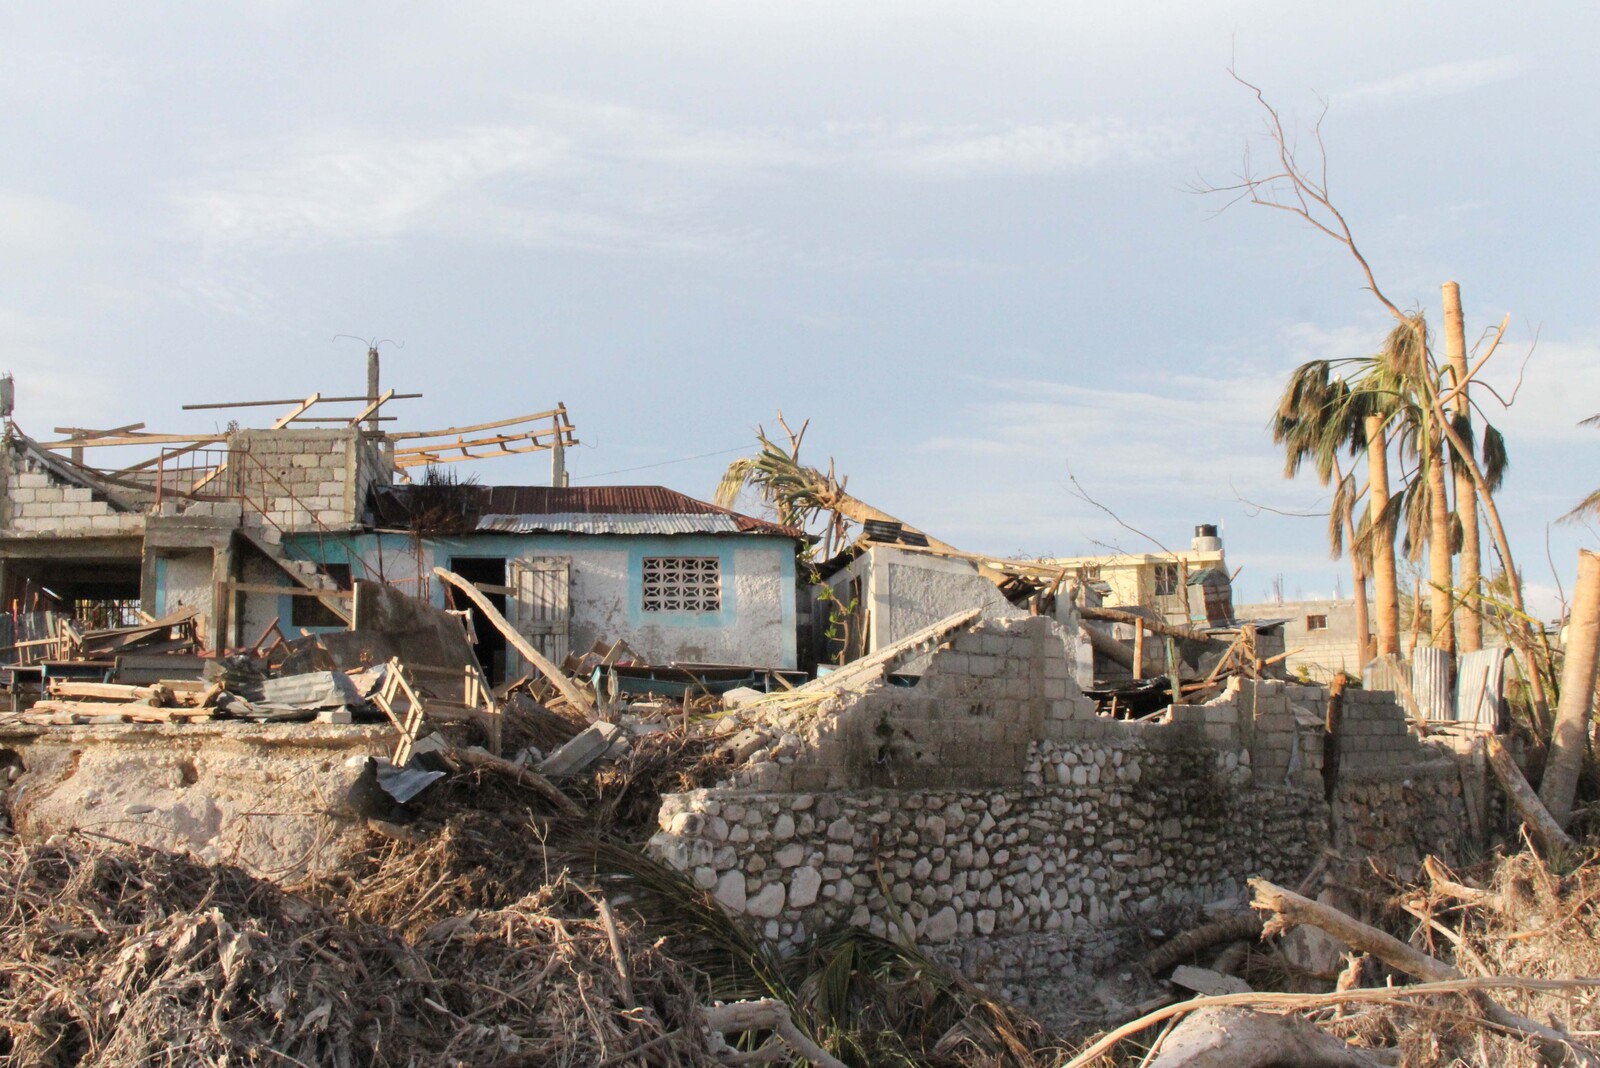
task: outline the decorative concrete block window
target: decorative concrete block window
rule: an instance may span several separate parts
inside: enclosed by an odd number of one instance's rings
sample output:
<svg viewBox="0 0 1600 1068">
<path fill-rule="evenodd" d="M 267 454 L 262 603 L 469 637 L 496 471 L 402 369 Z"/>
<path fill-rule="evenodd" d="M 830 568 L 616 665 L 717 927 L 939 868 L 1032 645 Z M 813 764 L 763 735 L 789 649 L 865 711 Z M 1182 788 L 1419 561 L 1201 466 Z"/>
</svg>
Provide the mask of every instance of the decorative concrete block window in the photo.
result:
<svg viewBox="0 0 1600 1068">
<path fill-rule="evenodd" d="M 1328 626 L 1327 615 L 1308 615 L 1306 618 L 1306 631 L 1326 630 Z"/>
<path fill-rule="evenodd" d="M 643 557 L 643 610 L 647 612 L 719 612 L 721 608 L 721 584 L 720 561 L 718 557 Z"/>
</svg>

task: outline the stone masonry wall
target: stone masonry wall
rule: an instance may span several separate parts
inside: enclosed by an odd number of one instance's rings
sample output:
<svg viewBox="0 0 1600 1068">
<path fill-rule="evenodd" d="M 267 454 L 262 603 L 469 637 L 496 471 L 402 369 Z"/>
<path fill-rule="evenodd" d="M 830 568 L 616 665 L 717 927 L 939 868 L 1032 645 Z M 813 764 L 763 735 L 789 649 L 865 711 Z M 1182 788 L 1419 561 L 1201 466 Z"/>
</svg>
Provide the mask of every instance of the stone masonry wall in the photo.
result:
<svg viewBox="0 0 1600 1068">
<path fill-rule="evenodd" d="M 90 489 L 62 482 L 24 457 L 13 456 L 10 462 L 9 481 L 6 491 L 7 513 L 4 518 L 6 532 L 19 535 L 72 535 L 103 536 L 142 533 L 144 521 L 143 513 L 120 511 Z"/>
<path fill-rule="evenodd" d="M 1249 876 L 1298 881 L 1329 842 L 1412 864 L 1427 850 L 1450 856 L 1465 824 L 1456 762 L 1448 753 L 1409 735 L 1403 714 L 1388 695 L 1346 691 L 1339 787 L 1332 810 L 1324 801 L 1323 740 L 1326 696 L 1320 687 L 1237 680 L 1213 703 L 1173 708 L 1162 722 L 1134 723 L 1099 716 L 1070 680 L 1066 648 L 1052 620 L 992 620 L 952 637 L 915 688 L 885 686 L 826 710 L 807 726 L 749 724 L 738 734 L 745 759 L 725 785 L 664 798 L 652 849 L 777 943 L 796 944 L 815 931 L 848 923 L 908 938 L 1020 998 L 1028 983 L 1096 944 L 1172 906 L 1193 906 L 1240 895 Z"/>
</svg>

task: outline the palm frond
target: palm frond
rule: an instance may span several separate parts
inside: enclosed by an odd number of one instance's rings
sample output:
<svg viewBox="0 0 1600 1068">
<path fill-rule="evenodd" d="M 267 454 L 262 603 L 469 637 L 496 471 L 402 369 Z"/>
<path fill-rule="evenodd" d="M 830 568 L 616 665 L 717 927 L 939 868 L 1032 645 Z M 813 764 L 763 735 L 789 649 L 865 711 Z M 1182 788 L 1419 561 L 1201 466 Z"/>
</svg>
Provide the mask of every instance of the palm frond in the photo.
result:
<svg viewBox="0 0 1600 1068">
<path fill-rule="evenodd" d="M 1493 425 L 1485 424 L 1482 444 L 1483 472 L 1484 479 L 1492 493 L 1499 490 L 1505 474 L 1509 466 L 1509 458 L 1503 436 Z"/>
</svg>

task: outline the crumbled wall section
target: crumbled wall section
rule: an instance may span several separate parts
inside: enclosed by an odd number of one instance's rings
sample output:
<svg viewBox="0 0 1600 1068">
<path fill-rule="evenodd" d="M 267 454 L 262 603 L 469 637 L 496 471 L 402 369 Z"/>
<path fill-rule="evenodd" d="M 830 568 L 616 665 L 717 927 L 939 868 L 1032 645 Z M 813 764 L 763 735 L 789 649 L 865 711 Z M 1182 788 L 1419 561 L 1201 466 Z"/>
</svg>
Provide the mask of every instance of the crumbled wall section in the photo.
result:
<svg viewBox="0 0 1600 1068">
<path fill-rule="evenodd" d="M 299 430 L 240 430 L 229 438 L 230 454 L 248 455 L 233 475 L 235 484 L 252 505 L 246 509 L 247 521 L 262 513 L 272 526 L 285 531 L 301 531 L 324 527 L 336 529 L 355 527 L 357 520 L 357 492 L 361 431 L 357 429 Z"/>
<path fill-rule="evenodd" d="M 901 934 L 1005 988 L 1167 905 L 1196 905 L 1240 895 L 1249 876 L 1298 881 L 1330 841 L 1406 864 L 1430 850 L 1450 857 L 1465 826 L 1457 765 L 1448 752 L 1410 736 L 1403 714 L 1387 694 L 1346 692 L 1340 786 L 1331 810 L 1324 798 L 1323 745 L 1327 695 L 1317 686 L 1236 680 L 1210 704 L 1176 707 L 1165 722 L 1137 723 L 1100 717 L 1072 682 L 1064 644 L 1052 620 L 1036 618 L 985 621 L 942 647 L 916 688 L 881 687 L 825 716 L 802 739 L 792 731 L 771 736 L 723 786 L 665 797 L 652 850 L 708 890 L 731 912 L 749 917 L 775 942 L 797 942 L 812 932 L 846 923 Z"/>
<path fill-rule="evenodd" d="M 774 792 L 853 788 L 867 786 L 903 789 L 1022 785 L 1031 744 L 1040 739 L 1098 738 L 1119 726 L 1101 718 L 1072 680 L 1074 661 L 1059 626 L 1046 617 L 989 620 L 956 635 L 935 657 L 915 688 L 883 686 L 820 721 L 804 752 L 782 751 L 775 760 L 755 762 L 737 773 L 734 785 Z"/>
<path fill-rule="evenodd" d="M 143 533 L 144 513 L 119 511 L 92 490 L 64 483 L 25 457 L 13 455 L 10 463 L 6 499 L 5 529 L 10 533 L 20 535 L 110 536 Z"/>
</svg>

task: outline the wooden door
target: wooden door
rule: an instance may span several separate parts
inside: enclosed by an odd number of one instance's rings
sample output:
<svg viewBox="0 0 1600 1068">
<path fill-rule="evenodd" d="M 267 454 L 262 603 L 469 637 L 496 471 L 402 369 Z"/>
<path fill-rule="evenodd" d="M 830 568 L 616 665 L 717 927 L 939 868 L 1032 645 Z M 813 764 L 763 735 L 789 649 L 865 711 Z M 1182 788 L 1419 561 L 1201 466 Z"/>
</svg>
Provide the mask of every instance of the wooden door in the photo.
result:
<svg viewBox="0 0 1600 1068">
<path fill-rule="evenodd" d="M 557 665 L 561 665 L 569 653 L 570 599 L 570 557 L 528 557 L 512 561 L 511 586 L 515 594 L 510 613 L 512 625 L 538 650 Z M 517 666 L 514 670 L 508 667 L 508 678 L 531 670 L 513 650 L 507 649 L 508 662 L 514 658 Z"/>
</svg>

